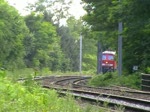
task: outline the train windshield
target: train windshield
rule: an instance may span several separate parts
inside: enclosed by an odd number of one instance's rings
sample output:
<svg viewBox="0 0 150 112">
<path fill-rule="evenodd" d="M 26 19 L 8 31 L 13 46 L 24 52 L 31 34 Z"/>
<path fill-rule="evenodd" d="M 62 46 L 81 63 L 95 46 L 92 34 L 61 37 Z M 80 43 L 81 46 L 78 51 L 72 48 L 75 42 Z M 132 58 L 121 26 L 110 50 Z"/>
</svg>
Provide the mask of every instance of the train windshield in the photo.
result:
<svg viewBox="0 0 150 112">
<path fill-rule="evenodd" d="M 103 54 L 102 56 L 102 60 L 106 60 L 106 55 Z"/>
<path fill-rule="evenodd" d="M 103 54 L 102 56 L 102 60 L 114 60 L 114 56 L 109 54 Z"/>
<path fill-rule="evenodd" d="M 112 55 L 108 55 L 108 60 L 114 60 L 114 56 Z"/>
</svg>

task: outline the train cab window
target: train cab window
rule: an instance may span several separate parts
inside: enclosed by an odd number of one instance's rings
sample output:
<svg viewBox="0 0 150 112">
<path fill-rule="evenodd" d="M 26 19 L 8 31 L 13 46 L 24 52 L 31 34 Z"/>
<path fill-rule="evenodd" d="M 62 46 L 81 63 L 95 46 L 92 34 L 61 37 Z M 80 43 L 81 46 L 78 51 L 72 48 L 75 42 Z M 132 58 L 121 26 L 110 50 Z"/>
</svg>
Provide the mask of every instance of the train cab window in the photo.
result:
<svg viewBox="0 0 150 112">
<path fill-rule="evenodd" d="M 106 60 L 106 55 L 102 55 L 102 60 Z"/>
<path fill-rule="evenodd" d="M 112 55 L 108 55 L 108 60 L 114 60 L 114 56 Z"/>
</svg>

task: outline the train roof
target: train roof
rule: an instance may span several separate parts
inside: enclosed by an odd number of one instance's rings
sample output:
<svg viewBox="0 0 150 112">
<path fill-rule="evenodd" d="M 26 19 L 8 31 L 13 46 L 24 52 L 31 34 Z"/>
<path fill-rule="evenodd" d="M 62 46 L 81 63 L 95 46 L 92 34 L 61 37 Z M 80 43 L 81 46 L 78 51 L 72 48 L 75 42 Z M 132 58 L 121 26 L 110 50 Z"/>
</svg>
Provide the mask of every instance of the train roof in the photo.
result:
<svg viewBox="0 0 150 112">
<path fill-rule="evenodd" d="M 117 53 L 114 51 L 104 51 L 103 54 L 111 54 L 115 55 Z"/>
</svg>

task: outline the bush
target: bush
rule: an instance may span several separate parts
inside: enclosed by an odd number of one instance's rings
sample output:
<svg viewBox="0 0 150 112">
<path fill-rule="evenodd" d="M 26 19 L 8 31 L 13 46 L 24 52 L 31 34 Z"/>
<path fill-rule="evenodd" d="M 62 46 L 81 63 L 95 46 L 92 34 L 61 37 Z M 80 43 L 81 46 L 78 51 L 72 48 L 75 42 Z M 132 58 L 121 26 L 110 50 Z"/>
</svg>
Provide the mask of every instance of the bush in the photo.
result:
<svg viewBox="0 0 150 112">
<path fill-rule="evenodd" d="M 108 72 L 108 73 L 95 76 L 89 81 L 89 85 L 95 86 L 99 87 L 97 86 L 112 86 L 114 85 L 119 86 L 123 86 L 132 88 L 136 89 L 140 89 L 141 82 L 140 77 L 141 76 L 137 73 L 132 74 L 130 75 L 126 75 L 118 76 L 116 72 Z"/>
<path fill-rule="evenodd" d="M 145 73 L 150 74 L 150 67 L 147 67 L 145 71 Z"/>
</svg>

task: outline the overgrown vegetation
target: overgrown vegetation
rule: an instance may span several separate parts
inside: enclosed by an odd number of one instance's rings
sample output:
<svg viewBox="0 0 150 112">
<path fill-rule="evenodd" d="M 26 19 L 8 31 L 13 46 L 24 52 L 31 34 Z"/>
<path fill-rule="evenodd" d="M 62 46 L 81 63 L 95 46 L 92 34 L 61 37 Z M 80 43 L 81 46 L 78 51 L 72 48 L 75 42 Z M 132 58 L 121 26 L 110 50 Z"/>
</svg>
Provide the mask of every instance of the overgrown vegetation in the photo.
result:
<svg viewBox="0 0 150 112">
<path fill-rule="evenodd" d="M 97 75 L 90 80 L 89 85 L 98 86 L 102 87 L 103 86 L 122 86 L 131 88 L 136 89 L 140 89 L 141 80 L 140 75 L 139 73 L 135 73 L 130 75 L 126 75 L 118 76 L 118 75 L 117 73 L 109 72 L 105 74 L 103 74 Z"/>
<path fill-rule="evenodd" d="M 0 111 L 3 112 L 17 112 L 15 111 L 22 112 L 105 112 L 105 109 L 98 106 L 94 106 L 87 104 L 83 104 L 82 101 L 79 101 L 81 99 L 79 98 L 77 103 L 73 97 L 74 96 L 68 95 L 63 97 L 59 97 L 59 96 L 55 90 L 49 90 L 41 88 L 37 83 L 32 80 L 33 76 L 32 74 L 28 75 L 28 80 L 24 82 L 20 81 L 21 82 L 16 82 L 16 80 L 19 75 L 22 72 L 20 71 L 14 71 L 13 76 L 13 78 L 8 71 L 4 71 L 0 70 L 0 94 L 1 98 L 0 103 Z M 24 71 L 26 73 L 32 73 L 32 70 L 26 70 L 26 72 Z M 17 77 L 16 78 L 15 72 L 17 75 Z"/>
<path fill-rule="evenodd" d="M 0 111 L 3 112 L 17 112 L 15 111 L 21 112 L 25 112 L 23 111 L 30 112 L 82 112 L 78 105 L 75 102 L 71 96 L 66 96 L 65 98 L 59 97 L 55 90 L 47 90 L 40 87 L 34 82 L 30 81 L 30 84 L 28 80 L 28 82 L 20 84 L 21 83 L 13 83 L 6 78 L 5 76 L 5 72 L 1 70 L 0 75 L 0 94 L 1 98 L 0 103 Z"/>
<path fill-rule="evenodd" d="M 145 72 L 149 74 L 150 74 L 150 67 L 147 67 Z"/>
</svg>

